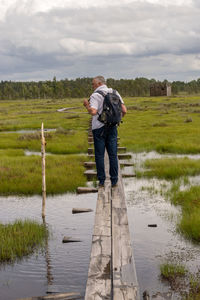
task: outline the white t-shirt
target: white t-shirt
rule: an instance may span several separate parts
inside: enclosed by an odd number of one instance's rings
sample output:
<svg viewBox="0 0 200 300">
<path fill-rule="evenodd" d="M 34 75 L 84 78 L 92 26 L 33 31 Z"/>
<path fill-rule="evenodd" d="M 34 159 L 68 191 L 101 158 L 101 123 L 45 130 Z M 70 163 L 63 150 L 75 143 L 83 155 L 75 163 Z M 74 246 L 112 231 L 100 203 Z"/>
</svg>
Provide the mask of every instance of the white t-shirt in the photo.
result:
<svg viewBox="0 0 200 300">
<path fill-rule="evenodd" d="M 95 92 L 97 91 L 101 91 L 105 93 L 112 92 L 113 89 L 112 88 L 108 88 L 106 85 L 102 85 L 95 89 L 95 90 L 90 97 L 90 107 L 94 108 L 97 110 L 98 114 L 94 115 L 92 119 L 92 130 L 100 128 L 104 126 L 104 124 L 98 120 L 99 115 L 102 113 L 103 108 L 103 104 L 104 98 L 101 94 Z M 117 92 L 116 92 L 120 99 L 122 104 L 125 104 L 124 103 L 119 93 Z"/>
</svg>

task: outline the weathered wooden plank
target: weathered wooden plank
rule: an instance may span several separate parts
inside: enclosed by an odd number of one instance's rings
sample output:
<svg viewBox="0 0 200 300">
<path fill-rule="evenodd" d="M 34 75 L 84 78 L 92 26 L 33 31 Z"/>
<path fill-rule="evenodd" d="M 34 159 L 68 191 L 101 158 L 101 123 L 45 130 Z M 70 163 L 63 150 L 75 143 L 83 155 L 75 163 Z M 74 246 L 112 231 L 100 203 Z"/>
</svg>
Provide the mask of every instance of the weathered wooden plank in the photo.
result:
<svg viewBox="0 0 200 300">
<path fill-rule="evenodd" d="M 95 218 L 94 231 L 94 235 L 100 235 L 111 236 L 111 211 L 110 196 L 111 198 L 109 186 L 108 184 L 105 184 L 105 191 L 104 188 L 99 189 L 98 199 L 97 201 Z"/>
<path fill-rule="evenodd" d="M 94 229 L 93 235 L 90 261 L 88 273 L 88 277 L 85 295 L 85 300 L 102 300 L 111 299 L 111 240 L 111 193 L 110 182 L 108 179 L 108 158 L 105 154 L 105 169 L 107 177 L 105 183 L 105 188 L 99 188 L 96 209 Z"/>
<path fill-rule="evenodd" d="M 121 172 L 119 166 L 119 179 L 117 187 L 112 188 L 112 207 L 111 204 L 111 192 L 109 176 L 109 165 L 107 153 L 105 155 L 105 163 L 106 175 L 105 188 L 100 188 L 98 192 L 98 196 L 96 209 L 95 220 L 90 263 L 88 274 L 88 278 L 85 296 L 85 300 L 103 300 L 107 299 L 122 300 L 131 300 L 138 299 L 138 287 L 130 239 L 130 235 L 128 225 L 128 218 Z"/>
<path fill-rule="evenodd" d="M 111 241 L 110 237 L 102 236 L 94 236 L 92 242 L 92 252 L 96 251 L 96 255 L 92 255 L 91 257 L 89 269 L 88 276 L 86 291 L 85 296 L 85 300 L 94 300 L 98 299 L 99 300 L 110 299 L 111 291 L 111 272 L 110 268 L 111 262 L 111 252 L 110 254 L 111 246 Z"/>
<path fill-rule="evenodd" d="M 119 177 L 118 186 L 112 189 L 112 208 L 111 206 L 112 214 L 112 254 L 113 276 L 113 300 L 131 300 L 138 299 L 138 286 L 133 256 L 128 223 L 127 208 L 126 209 L 125 197 L 122 179 L 120 168 L 119 169 Z"/>
</svg>

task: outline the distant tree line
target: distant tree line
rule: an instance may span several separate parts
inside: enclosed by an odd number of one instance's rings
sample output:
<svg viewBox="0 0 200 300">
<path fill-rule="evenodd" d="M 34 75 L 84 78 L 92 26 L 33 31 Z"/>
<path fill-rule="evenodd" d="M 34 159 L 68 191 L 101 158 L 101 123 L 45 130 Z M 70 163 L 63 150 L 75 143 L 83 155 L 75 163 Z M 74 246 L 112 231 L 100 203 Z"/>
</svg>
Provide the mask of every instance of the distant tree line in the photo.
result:
<svg viewBox="0 0 200 300">
<path fill-rule="evenodd" d="M 35 81 L 27 82 L 0 81 L 0 100 L 13 99 L 34 99 L 39 98 L 44 99 L 51 98 L 55 99 L 64 98 L 73 98 L 88 97 L 92 92 L 92 85 L 91 87 L 92 78 L 79 78 L 71 80 L 67 79 L 61 80 L 56 80 L 56 76 L 51 80 L 44 81 L 34 82 Z M 131 79 L 120 79 L 118 80 L 110 78 L 106 80 L 108 86 L 118 90 L 121 95 L 129 97 L 136 96 L 149 96 L 150 92 L 150 85 L 153 83 L 158 82 L 154 79 L 139 78 Z M 174 81 L 171 83 L 172 87 L 172 94 L 186 93 L 191 94 L 200 93 L 200 77 L 199 79 L 190 81 L 191 82 L 186 83 L 182 81 Z M 166 79 L 163 83 L 167 82 Z"/>
</svg>

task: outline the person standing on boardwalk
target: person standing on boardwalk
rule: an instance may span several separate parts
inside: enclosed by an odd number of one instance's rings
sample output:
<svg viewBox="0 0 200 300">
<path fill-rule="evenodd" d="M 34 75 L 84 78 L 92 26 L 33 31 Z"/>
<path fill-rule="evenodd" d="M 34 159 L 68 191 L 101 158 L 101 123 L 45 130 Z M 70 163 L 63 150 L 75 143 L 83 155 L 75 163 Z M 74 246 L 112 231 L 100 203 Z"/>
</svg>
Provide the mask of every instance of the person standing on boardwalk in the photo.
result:
<svg viewBox="0 0 200 300">
<path fill-rule="evenodd" d="M 103 76 L 98 76 L 92 79 L 93 92 L 89 100 L 85 99 L 83 104 L 91 115 L 93 116 L 92 121 L 92 130 L 94 142 L 95 153 L 95 157 L 97 172 L 97 177 L 99 181 L 99 186 L 103 187 L 106 176 L 105 175 L 104 159 L 105 149 L 107 150 L 109 158 L 110 166 L 109 170 L 112 187 L 116 186 L 118 181 L 118 168 L 117 145 L 117 125 L 111 126 L 107 126 L 103 123 L 98 120 L 103 110 L 104 96 L 108 93 L 112 93 L 113 89 L 107 87 L 106 82 Z M 119 93 L 115 91 L 120 100 L 121 104 L 121 108 L 122 116 L 126 114 L 127 110 L 121 97 Z"/>
</svg>

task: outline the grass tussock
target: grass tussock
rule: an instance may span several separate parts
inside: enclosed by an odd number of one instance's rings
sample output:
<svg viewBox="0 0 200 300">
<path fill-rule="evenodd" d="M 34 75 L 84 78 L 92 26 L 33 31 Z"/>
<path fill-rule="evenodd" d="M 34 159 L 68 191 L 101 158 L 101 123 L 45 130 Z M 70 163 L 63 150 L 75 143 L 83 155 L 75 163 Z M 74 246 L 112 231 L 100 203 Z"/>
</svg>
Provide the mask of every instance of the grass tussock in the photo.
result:
<svg viewBox="0 0 200 300">
<path fill-rule="evenodd" d="M 165 263 L 160 266 L 160 270 L 162 278 L 167 280 L 170 281 L 175 281 L 177 277 L 181 277 L 186 275 L 187 271 L 185 267 L 183 265 L 170 263 Z"/>
<path fill-rule="evenodd" d="M 200 298 L 200 271 L 196 272 L 198 273 L 192 274 L 187 270 L 185 266 L 181 264 L 176 262 L 175 263 L 171 262 L 173 263 L 165 263 L 161 265 L 160 264 L 160 268 L 161 278 L 169 282 L 171 289 L 180 295 L 180 299 L 185 300 L 199 300 Z"/>
<path fill-rule="evenodd" d="M 21 259 L 21 258 L 30 254 L 38 247 L 42 247 L 44 242 L 48 235 L 47 228 L 42 224 L 40 224 L 34 221 L 25 220 L 25 221 L 18 220 L 11 224 L 0 224 L 0 263 L 7 262 L 13 262 L 17 259 Z"/>
<path fill-rule="evenodd" d="M 148 177 L 156 177 L 160 179 L 173 180 L 181 177 L 188 176 L 192 176 L 200 174 L 200 160 L 198 160 L 190 159 L 186 157 L 184 158 L 168 158 L 158 159 L 146 160 L 144 166 L 149 170 L 145 170 L 142 174 L 138 172 L 138 176 L 142 175 Z"/>
<path fill-rule="evenodd" d="M 0 190 L 0 194 L 5 195 L 17 194 L 17 195 L 21 194 L 26 195 L 41 194 L 42 173 L 41 168 L 41 158 L 36 156 L 24 157 L 0 157 L 0 175 L 1 181 Z M 86 183 L 86 179 L 83 174 L 84 170 L 83 163 L 86 159 L 85 156 L 67 155 L 60 155 L 58 156 L 52 155 L 46 157 L 46 174 L 47 194 L 61 194 L 70 191 L 72 192 L 76 190 L 77 186 L 84 186 Z"/>
<path fill-rule="evenodd" d="M 190 187 L 190 189 L 184 191 L 180 191 L 179 189 L 172 186 L 171 193 L 171 201 L 176 205 L 180 205 L 182 209 L 182 215 L 180 220 L 178 224 L 178 230 L 187 238 L 199 243 L 200 241 L 200 186 L 194 186 Z"/>
</svg>

